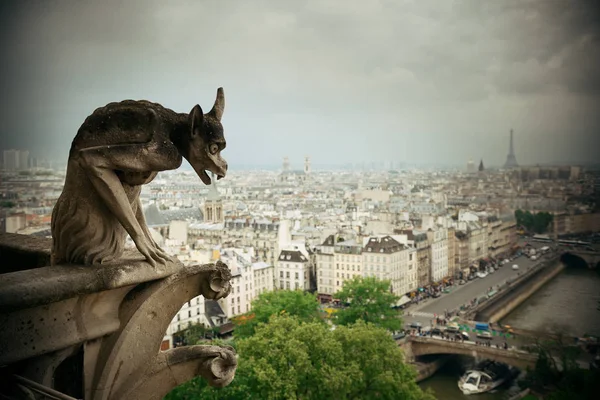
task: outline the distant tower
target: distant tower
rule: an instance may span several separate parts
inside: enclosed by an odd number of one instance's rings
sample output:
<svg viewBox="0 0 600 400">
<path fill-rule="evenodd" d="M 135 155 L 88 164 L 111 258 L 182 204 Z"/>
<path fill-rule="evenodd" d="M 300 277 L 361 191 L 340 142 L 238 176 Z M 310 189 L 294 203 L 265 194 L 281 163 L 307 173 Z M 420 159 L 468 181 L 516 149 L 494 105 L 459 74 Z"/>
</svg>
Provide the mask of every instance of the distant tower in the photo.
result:
<svg viewBox="0 0 600 400">
<path fill-rule="evenodd" d="M 289 170 L 290 165 L 289 163 L 289 159 L 286 155 L 283 160 L 283 172 L 288 172 Z"/>
<path fill-rule="evenodd" d="M 222 223 L 224 220 L 222 200 L 216 185 L 217 180 L 213 173 L 212 176 L 211 183 L 204 205 L 204 221 L 212 223 Z"/>
<path fill-rule="evenodd" d="M 310 174 L 310 157 L 306 156 L 305 158 L 304 169 L 304 173 L 306 174 Z"/>
<path fill-rule="evenodd" d="M 473 161 L 474 160 L 469 160 L 467 164 L 467 172 L 470 173 L 474 173 L 475 171 L 475 165 Z"/>
<path fill-rule="evenodd" d="M 513 129 L 511 129 L 510 132 L 510 138 L 509 151 L 504 167 L 505 169 L 516 168 L 519 166 L 517 162 L 516 157 L 514 153 L 513 136 Z"/>
<path fill-rule="evenodd" d="M 480 163 L 478 169 L 479 172 L 483 172 L 485 170 L 482 158 L 480 161 Z"/>
</svg>

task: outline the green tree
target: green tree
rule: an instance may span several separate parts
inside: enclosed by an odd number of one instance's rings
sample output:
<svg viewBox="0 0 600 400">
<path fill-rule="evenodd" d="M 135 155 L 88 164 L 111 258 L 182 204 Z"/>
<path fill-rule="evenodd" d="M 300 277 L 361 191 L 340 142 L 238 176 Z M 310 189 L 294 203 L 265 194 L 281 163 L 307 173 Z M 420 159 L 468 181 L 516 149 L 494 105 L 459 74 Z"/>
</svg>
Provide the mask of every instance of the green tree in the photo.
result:
<svg viewBox="0 0 600 400">
<path fill-rule="evenodd" d="M 315 295 L 298 290 L 293 291 L 287 290 L 278 290 L 280 291 L 266 292 L 259 295 L 257 299 L 252 302 L 252 311 L 234 319 L 235 326 L 234 335 L 237 338 L 245 338 L 253 335 L 256 328 L 260 323 L 266 323 L 272 315 L 284 314 L 298 317 L 302 321 L 321 321 L 319 311 L 319 303 Z"/>
<path fill-rule="evenodd" d="M 433 395 L 422 392 L 415 381 L 416 371 L 404 362 L 404 355 L 389 333 L 382 329 L 361 321 L 354 325 L 337 327 L 334 331 L 324 324 L 315 322 L 302 322 L 297 318 L 284 315 L 274 315 L 268 323 L 259 325 L 252 337 L 238 340 L 236 349 L 239 354 L 239 364 L 235 379 L 229 386 L 222 389 L 209 388 L 199 377 L 173 390 L 165 399 L 230 400 L 328 399 L 387 399 L 434 400 Z"/>
<path fill-rule="evenodd" d="M 534 215 L 532 229 L 537 233 L 543 233 L 547 232 L 553 220 L 553 215 L 547 212 L 539 212 Z"/>
<path fill-rule="evenodd" d="M 345 303 L 349 303 L 348 306 L 336 312 L 334 321 L 338 325 L 349 325 L 361 320 L 392 331 L 399 331 L 402 327 L 401 313 L 391 307 L 400 299 L 390 291 L 390 280 L 381 280 L 371 277 L 356 277 L 353 279 L 345 282 L 342 290 L 333 296 Z"/>
<path fill-rule="evenodd" d="M 565 345 L 560 337 L 554 341 L 538 341 L 535 347 L 538 357 L 535 367 L 527 373 L 526 377 L 520 382 L 521 386 L 530 388 L 544 395 L 544 399 L 557 400 L 586 399 L 596 398 L 600 388 L 600 370 L 596 369 L 589 370 L 581 368 L 577 362 L 577 358 L 581 351 L 580 347 Z"/>
<path fill-rule="evenodd" d="M 195 323 L 180 332 L 180 335 L 183 336 L 187 345 L 193 345 L 198 344 L 204 341 L 208 338 L 210 339 L 214 338 L 219 331 L 219 328 L 208 328 L 201 324 Z"/>
<path fill-rule="evenodd" d="M 519 209 L 515 211 L 515 217 L 518 225 L 522 226 L 530 232 L 534 232 L 539 234 L 547 232 L 553 220 L 553 215 L 547 212 L 540 212 L 533 214 L 529 211 L 524 211 Z"/>
</svg>

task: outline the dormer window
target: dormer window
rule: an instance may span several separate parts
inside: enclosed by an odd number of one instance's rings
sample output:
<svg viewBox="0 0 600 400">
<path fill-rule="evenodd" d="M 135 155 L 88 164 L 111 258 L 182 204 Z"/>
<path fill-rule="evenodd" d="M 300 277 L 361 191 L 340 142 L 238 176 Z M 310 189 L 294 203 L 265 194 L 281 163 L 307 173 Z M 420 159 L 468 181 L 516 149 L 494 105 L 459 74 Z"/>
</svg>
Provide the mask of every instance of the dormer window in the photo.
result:
<svg viewBox="0 0 600 400">
<path fill-rule="evenodd" d="M 288 254 L 286 257 L 287 260 L 290 260 L 291 259 L 291 255 Z"/>
</svg>

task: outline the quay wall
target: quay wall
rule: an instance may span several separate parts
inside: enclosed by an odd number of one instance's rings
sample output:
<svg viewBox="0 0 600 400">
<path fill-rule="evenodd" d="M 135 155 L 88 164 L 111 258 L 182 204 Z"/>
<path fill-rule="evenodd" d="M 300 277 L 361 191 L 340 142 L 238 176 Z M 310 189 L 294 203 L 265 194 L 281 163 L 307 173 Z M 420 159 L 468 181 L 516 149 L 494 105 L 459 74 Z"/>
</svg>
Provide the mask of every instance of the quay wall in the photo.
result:
<svg viewBox="0 0 600 400">
<path fill-rule="evenodd" d="M 507 315 L 526 300 L 538 290 L 564 270 L 565 266 L 557 257 L 548 263 L 527 273 L 522 279 L 518 279 L 509 286 L 483 304 L 477 312 L 475 317 L 477 321 L 485 321 L 495 323 Z"/>
</svg>

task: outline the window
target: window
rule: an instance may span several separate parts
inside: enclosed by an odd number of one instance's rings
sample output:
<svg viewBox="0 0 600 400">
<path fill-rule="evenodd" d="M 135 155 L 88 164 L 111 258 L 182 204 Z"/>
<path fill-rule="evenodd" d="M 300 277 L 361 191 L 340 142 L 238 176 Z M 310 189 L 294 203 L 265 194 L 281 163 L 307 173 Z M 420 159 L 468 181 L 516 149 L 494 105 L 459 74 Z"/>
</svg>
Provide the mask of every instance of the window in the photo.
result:
<svg viewBox="0 0 600 400">
<path fill-rule="evenodd" d="M 299 278 L 299 274 L 297 271 L 295 274 L 295 279 L 298 280 Z"/>
<path fill-rule="evenodd" d="M 284 275 L 283 271 L 280 271 L 280 278 L 283 278 L 284 276 Z"/>
<path fill-rule="evenodd" d="M 288 270 L 286 273 L 286 278 L 290 278 L 290 273 Z"/>
</svg>

